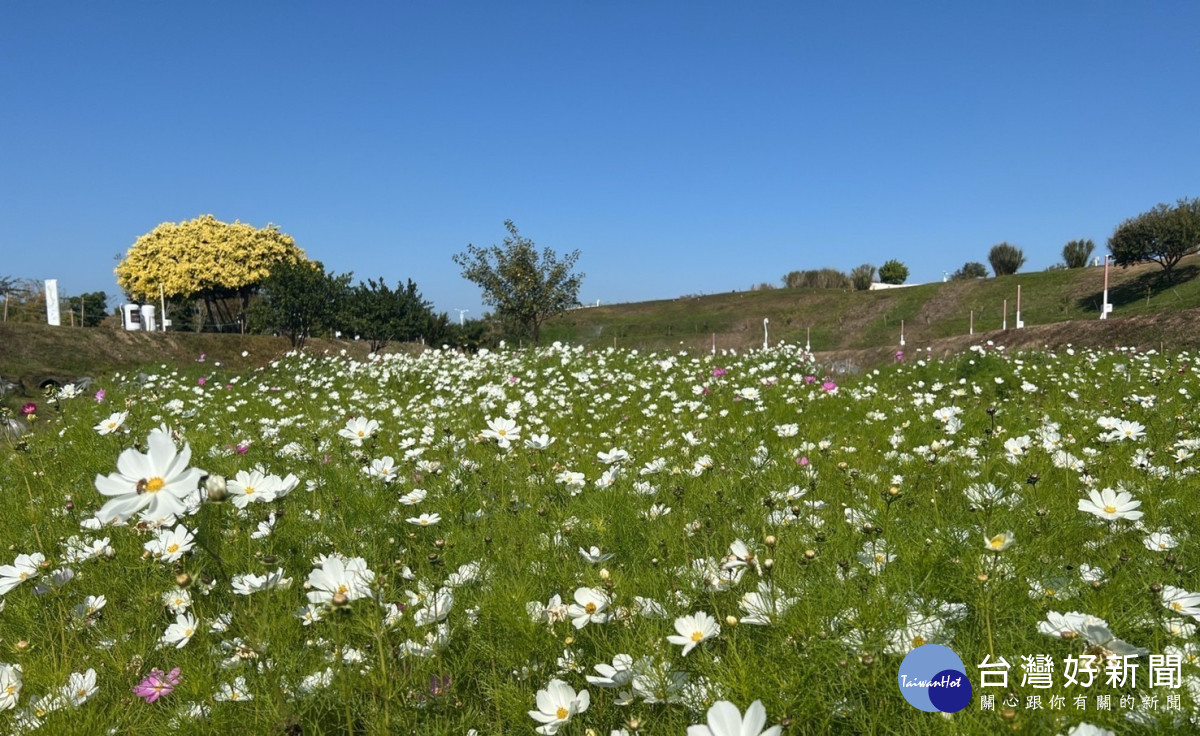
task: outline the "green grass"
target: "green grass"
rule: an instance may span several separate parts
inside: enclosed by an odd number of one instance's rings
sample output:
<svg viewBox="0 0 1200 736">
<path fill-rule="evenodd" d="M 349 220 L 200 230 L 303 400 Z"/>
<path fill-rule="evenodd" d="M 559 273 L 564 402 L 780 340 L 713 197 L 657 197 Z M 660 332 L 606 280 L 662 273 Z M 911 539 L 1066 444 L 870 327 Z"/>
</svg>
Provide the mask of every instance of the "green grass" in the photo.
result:
<svg viewBox="0 0 1200 736">
<path fill-rule="evenodd" d="M 762 318 L 769 318 L 771 339 L 803 344 L 809 332 L 814 351 L 870 348 L 897 343 L 903 320 L 907 341 L 920 343 L 969 333 L 973 310 L 976 333 L 1000 329 L 1004 321 L 1004 300 L 1008 299 L 1008 326 L 1015 327 L 1017 285 L 1022 287 L 1022 320 L 1029 326 L 1098 317 L 1104 280 L 1102 267 L 1023 274 L 963 282 L 937 283 L 871 292 L 795 289 L 741 292 L 572 310 L 550 321 L 543 329 L 543 340 L 587 345 L 671 349 L 681 343 L 696 349 L 710 345 L 714 332 L 718 348 L 748 348 L 762 345 Z M 1176 284 L 1159 282 L 1160 268 L 1154 264 L 1111 270 L 1110 298 L 1116 318 L 1200 308 L 1200 254 L 1181 262 Z"/>
<path fill-rule="evenodd" d="M 825 391 L 807 356 L 793 350 L 711 356 L 546 350 L 538 352 L 397 356 L 375 363 L 300 355 L 245 372 L 198 364 L 150 369 L 149 380 L 107 379 L 105 404 L 85 396 L 39 406 L 34 432 L 0 453 L 0 564 L 39 551 L 48 565 L 0 599 L 0 661 L 24 668 L 18 710 L 60 687 L 72 672 L 96 669 L 100 691 L 81 707 L 46 713 L 43 733 L 273 732 L 298 727 L 305 733 L 530 733 L 536 693 L 556 677 L 590 693 L 592 704 L 560 733 L 609 732 L 636 718 L 645 734 L 682 734 L 718 698 L 744 708 L 758 698 L 785 733 L 988 734 L 1014 727 L 1030 733 L 1059 733 L 1084 720 L 1133 734 L 1194 727 L 1197 667 L 1183 665 L 1190 686 L 1156 695 L 1182 694 L 1183 712 L 1148 711 L 1143 726 L 1125 721 L 1132 708 L 1000 711 L 1002 698 L 1069 693 L 1020 685 L 1020 655 L 1081 653 L 1084 644 L 1041 635 L 1036 626 L 1050 612 L 1080 611 L 1104 618 L 1118 637 L 1159 655 L 1170 645 L 1195 647 L 1195 636 L 1171 637 L 1163 624 L 1191 621 L 1164 609 L 1150 585 L 1197 590 L 1195 458 L 1175 459 L 1176 449 L 1197 441 L 1195 356 L 1084 350 L 1010 355 L 998 349 L 891 366 Z M 179 563 L 161 563 L 142 555 L 155 532 L 128 526 L 89 531 L 80 527 L 103 503 L 93 479 L 116 471 L 117 458 L 163 422 L 192 448 L 191 466 L 228 477 L 255 467 L 300 477 L 299 488 L 271 503 L 206 503 L 180 520 L 200 541 Z M 918 613 L 940 620 L 930 636 L 961 655 L 977 694 L 966 710 L 947 718 L 914 710 L 900 697 L 895 676 L 910 641 L 905 622 Z M 315 555 L 361 557 L 375 574 L 369 594 L 308 627 L 297 617 Z M 678 702 L 653 704 L 640 695 L 631 706 L 584 678 L 622 653 L 688 680 Z M 583 627 L 532 620 L 526 606 L 586 587 L 607 590 L 620 619 Z M 479 564 L 478 580 L 456 586 L 443 640 L 428 657 L 407 651 L 436 629 L 418 624 L 415 611 L 462 566 Z M 721 561 L 740 538 L 772 565 L 719 592 L 689 572 L 696 560 Z M 201 626 L 181 650 L 156 646 L 174 617 L 161 601 L 185 572 Z M 1142 501 L 1143 520 L 1106 522 L 1076 508 L 1088 489 L 1120 486 Z M 768 626 L 726 623 L 762 581 L 796 601 Z M 699 611 L 716 616 L 722 631 L 685 657 L 667 640 L 675 617 Z M 977 664 L 992 652 L 1014 664 L 1008 690 L 997 690 L 997 713 L 980 710 Z M 521 427 L 521 439 L 545 432 L 557 440 L 547 449 L 501 448 L 480 433 L 508 412 Z M 181 668 L 182 684 L 157 704 L 142 703 L 130 690 L 152 668 Z M 283 567 L 292 587 L 235 596 L 231 578 Z M 70 563 L 63 544 L 71 537 L 108 538 L 112 556 Z M 1097 420 L 1107 415 L 1141 422 L 1144 438 L 1103 442 Z M 382 426 L 359 449 L 337 434 L 351 415 L 377 419 Z M 1001 486 L 1015 504 L 973 507 L 964 490 L 987 482 Z M 609 488 L 598 483 L 609 468 L 596 454 L 617 447 L 632 455 Z M 399 477 L 389 485 L 363 471 L 383 455 L 395 458 Z M 124 431 L 102 437 L 91 427 L 117 409 L 129 411 Z M 1152 552 L 1142 543 L 1150 531 L 1171 531 L 1181 544 L 1169 552 Z M 896 558 L 875 571 L 859 554 L 883 540 Z M 106 595 L 108 606 L 85 622 L 71 612 L 88 595 Z M 252 702 L 220 702 L 213 695 L 242 676 Z M 1017 542 L 996 557 L 985 552 L 983 536 L 1013 531 Z M 38 596 L 33 587 L 61 567 L 75 571 L 72 581 Z M 1086 467 L 1062 468 L 1042 443 L 1054 439 Z M 656 600 L 668 612 L 666 620 L 635 615 L 636 596 Z M 566 469 L 585 473 L 588 485 L 575 496 L 557 479 Z M 950 434 L 933 412 L 956 407 L 963 427 Z M 329 686 L 303 694 L 300 682 L 329 668 Z M 1097 684 L 1088 695 L 1152 694 L 1145 684 L 1124 691 Z M 1031 451 L 1009 459 L 1004 442 L 1030 436 Z M 592 565 L 576 551 L 596 545 L 614 558 Z M 421 504 L 402 506 L 398 497 L 418 487 L 429 492 Z M 434 511 L 443 520 L 425 528 L 404 521 Z M 250 536 L 273 513 L 278 521 L 264 539 Z M 1104 571 L 1095 585 L 1080 577 L 1082 564 Z M 0 731 L 14 728 L 17 710 L 0 712 Z M 428 690 L 434 676 L 451 678 L 444 695 Z M 189 703 L 209 709 L 200 720 L 184 716 Z M 657 503 L 672 510 L 652 520 L 644 515 Z M 384 615 L 399 603 L 407 609 L 391 624 Z M 222 615 L 231 616 L 226 631 L 209 628 Z M 638 472 L 659 457 L 662 473 Z"/>
</svg>

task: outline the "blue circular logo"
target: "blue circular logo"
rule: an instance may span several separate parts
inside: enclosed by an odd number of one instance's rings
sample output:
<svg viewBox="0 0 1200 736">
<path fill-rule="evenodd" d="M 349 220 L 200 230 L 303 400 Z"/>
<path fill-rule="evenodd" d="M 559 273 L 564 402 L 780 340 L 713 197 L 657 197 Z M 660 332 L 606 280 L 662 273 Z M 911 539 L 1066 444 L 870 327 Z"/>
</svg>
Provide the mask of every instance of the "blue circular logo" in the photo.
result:
<svg viewBox="0 0 1200 736">
<path fill-rule="evenodd" d="M 973 691 L 961 659 L 949 648 L 936 644 L 925 644 L 911 651 L 900 664 L 898 681 L 900 692 L 910 705 L 923 711 L 952 713 L 962 710 L 970 702 Z"/>
</svg>

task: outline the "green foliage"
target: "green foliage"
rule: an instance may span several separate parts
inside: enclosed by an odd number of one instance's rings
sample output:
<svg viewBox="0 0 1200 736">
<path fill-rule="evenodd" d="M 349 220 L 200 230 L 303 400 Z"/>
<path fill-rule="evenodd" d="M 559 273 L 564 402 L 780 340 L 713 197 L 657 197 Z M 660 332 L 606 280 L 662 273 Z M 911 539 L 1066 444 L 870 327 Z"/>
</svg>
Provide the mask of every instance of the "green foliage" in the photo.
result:
<svg viewBox="0 0 1200 736">
<path fill-rule="evenodd" d="M 95 327 L 101 324 L 109 315 L 107 307 L 107 294 L 103 291 L 83 293 L 81 296 L 71 297 L 65 300 L 65 308 L 74 313 L 75 323 L 85 327 Z"/>
<path fill-rule="evenodd" d="M 279 331 L 290 339 L 293 348 L 300 348 L 307 338 L 322 330 L 332 330 L 337 324 L 346 301 L 350 286 L 351 274 L 337 275 L 326 271 L 320 262 L 298 261 L 280 263 L 262 283 L 263 298 L 258 302 L 261 321 L 267 329 Z"/>
<path fill-rule="evenodd" d="M 403 286 L 398 283 L 396 289 L 392 289 L 381 279 L 362 282 L 348 292 L 343 318 L 346 331 L 369 342 L 372 352 L 377 352 L 392 341 L 408 342 L 424 339 L 436 342 L 446 329 L 447 319 L 443 313 L 440 318 L 432 312 L 432 304 L 425 300 L 411 279 Z"/>
<path fill-rule="evenodd" d="M 875 271 L 875 267 L 870 264 L 863 264 L 851 270 L 849 277 L 855 291 L 864 291 L 869 290 L 874 279 Z"/>
<path fill-rule="evenodd" d="M 1062 252 L 1063 262 L 1067 268 L 1080 268 L 1085 267 L 1095 248 L 1094 242 L 1090 239 L 1071 240 L 1064 245 Z"/>
<path fill-rule="evenodd" d="M 843 272 L 832 268 L 821 268 L 823 269 L 791 271 L 782 278 L 785 288 L 836 289 L 845 290 L 850 289 L 852 285 L 850 277 Z"/>
<path fill-rule="evenodd" d="M 883 264 L 879 269 L 879 275 L 881 283 L 895 285 L 902 284 L 906 281 L 909 275 L 909 269 L 902 263 L 895 259 L 891 259 Z"/>
<path fill-rule="evenodd" d="M 1121 223 L 1108 240 L 1108 247 L 1115 263 L 1124 267 L 1144 261 L 1153 261 L 1159 264 L 1169 280 L 1173 269 L 1183 257 L 1200 249 L 1200 198 L 1190 200 L 1180 199 L 1174 207 L 1161 203 L 1151 210 Z"/>
<path fill-rule="evenodd" d="M 550 317 L 578 304 L 578 294 L 584 275 L 571 272 L 581 253 L 576 250 L 562 258 L 547 247 L 539 255 L 532 240 L 521 237 L 513 221 L 507 219 L 504 224 L 509 234 L 503 241 L 503 247 L 480 248 L 469 244 L 466 251 L 453 256 L 454 262 L 462 268 L 462 276 L 480 287 L 484 304 L 494 307 L 497 315 L 506 326 L 531 337 L 535 345 L 539 343 L 542 324 Z"/>
<path fill-rule="evenodd" d="M 988 259 L 996 276 L 1002 276 L 1015 274 L 1025 262 L 1026 259 L 1021 249 L 1006 242 L 1002 242 L 992 247 L 989 253 Z"/>
<path fill-rule="evenodd" d="M 958 281 L 987 278 L 987 269 L 982 263 L 976 262 L 967 262 L 951 275 L 951 280 Z"/>
</svg>

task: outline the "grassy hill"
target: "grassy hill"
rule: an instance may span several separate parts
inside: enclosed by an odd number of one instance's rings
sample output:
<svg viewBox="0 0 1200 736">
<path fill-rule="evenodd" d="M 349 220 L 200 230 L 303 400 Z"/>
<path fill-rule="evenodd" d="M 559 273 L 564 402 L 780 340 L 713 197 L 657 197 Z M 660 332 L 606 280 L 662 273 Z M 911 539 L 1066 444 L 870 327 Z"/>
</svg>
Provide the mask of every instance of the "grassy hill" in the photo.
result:
<svg viewBox="0 0 1200 736">
<path fill-rule="evenodd" d="M 962 282 L 938 283 L 871 292 L 807 289 L 781 289 L 722 294 L 577 309 L 551 320 L 543 329 L 543 339 L 588 345 L 663 348 L 685 346 L 696 350 L 710 347 L 715 333 L 716 347 L 743 349 L 763 345 L 762 320 L 768 317 L 771 341 L 805 342 L 806 329 L 811 329 L 811 344 L 815 351 L 853 350 L 897 345 L 902 319 L 908 344 L 925 344 L 937 339 L 968 335 L 972 309 L 976 334 L 1002 328 L 1004 299 L 1008 299 L 1008 326 L 1014 328 L 1017 285 L 1022 286 L 1022 318 L 1027 326 L 1097 319 L 1102 301 L 1103 267 L 1021 274 Z M 1155 263 L 1110 271 L 1110 298 L 1116 318 L 1200 308 L 1200 255 L 1193 255 L 1179 264 L 1174 284 L 1166 285 L 1159 277 L 1161 270 Z"/>
</svg>

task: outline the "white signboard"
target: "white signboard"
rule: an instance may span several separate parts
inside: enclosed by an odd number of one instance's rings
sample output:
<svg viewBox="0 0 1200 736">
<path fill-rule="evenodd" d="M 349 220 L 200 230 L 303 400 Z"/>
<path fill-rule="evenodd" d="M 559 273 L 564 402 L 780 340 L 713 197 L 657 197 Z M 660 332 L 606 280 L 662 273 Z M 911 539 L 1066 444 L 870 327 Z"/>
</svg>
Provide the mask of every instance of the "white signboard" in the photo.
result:
<svg viewBox="0 0 1200 736">
<path fill-rule="evenodd" d="M 58 287 L 56 279 L 45 280 L 46 306 L 48 324 L 54 326 L 61 326 L 59 306 Z"/>
</svg>

